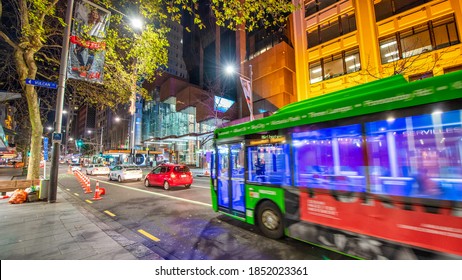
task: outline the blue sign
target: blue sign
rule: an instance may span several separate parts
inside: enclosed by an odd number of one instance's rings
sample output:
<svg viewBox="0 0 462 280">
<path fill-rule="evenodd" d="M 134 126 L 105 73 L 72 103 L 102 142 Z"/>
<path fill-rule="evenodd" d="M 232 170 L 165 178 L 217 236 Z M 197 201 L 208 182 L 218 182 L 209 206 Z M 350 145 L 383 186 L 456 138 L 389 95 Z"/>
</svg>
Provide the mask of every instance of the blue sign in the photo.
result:
<svg viewBox="0 0 462 280">
<path fill-rule="evenodd" d="M 48 138 L 46 137 L 44 138 L 43 139 L 43 146 L 44 156 L 44 160 L 47 161 L 48 159 Z"/>
<path fill-rule="evenodd" d="M 38 80 L 26 79 L 26 84 L 27 84 L 35 86 L 50 88 L 55 89 L 57 88 L 57 84 L 53 82 L 44 81 Z"/>
<path fill-rule="evenodd" d="M 60 133 L 54 133 L 53 132 L 52 137 L 53 142 L 61 142 L 62 140 L 62 134 Z"/>
</svg>

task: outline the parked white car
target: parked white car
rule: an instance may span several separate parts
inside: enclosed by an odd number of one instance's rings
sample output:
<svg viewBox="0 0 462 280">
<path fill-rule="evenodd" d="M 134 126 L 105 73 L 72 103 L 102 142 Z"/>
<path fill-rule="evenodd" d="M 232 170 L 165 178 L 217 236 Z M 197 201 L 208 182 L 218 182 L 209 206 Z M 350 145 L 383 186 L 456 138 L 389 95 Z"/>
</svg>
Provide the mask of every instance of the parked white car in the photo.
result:
<svg viewBox="0 0 462 280">
<path fill-rule="evenodd" d="M 110 169 L 106 166 L 101 164 L 89 164 L 86 169 L 86 174 L 89 175 L 107 175 L 110 173 Z"/>
<path fill-rule="evenodd" d="M 111 169 L 109 175 L 108 174 L 109 181 L 114 180 L 116 180 L 120 182 L 128 180 L 136 180 L 140 181 L 143 177 L 143 173 L 141 168 L 137 166 L 131 165 L 117 165 Z"/>
</svg>

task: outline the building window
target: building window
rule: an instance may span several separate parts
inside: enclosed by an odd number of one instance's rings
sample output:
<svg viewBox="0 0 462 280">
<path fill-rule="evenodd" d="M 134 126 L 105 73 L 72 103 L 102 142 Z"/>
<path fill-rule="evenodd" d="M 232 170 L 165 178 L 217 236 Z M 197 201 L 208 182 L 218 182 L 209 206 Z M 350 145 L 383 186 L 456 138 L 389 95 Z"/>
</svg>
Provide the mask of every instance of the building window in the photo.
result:
<svg viewBox="0 0 462 280">
<path fill-rule="evenodd" d="M 431 42 L 429 29 L 427 24 L 421 26 L 412 28 L 413 29 L 400 33 L 400 40 L 402 51 L 402 58 L 410 57 L 416 55 L 420 54 L 424 52 L 432 51 L 433 47 Z"/>
<path fill-rule="evenodd" d="M 360 62 L 359 49 L 355 47 L 355 49 L 347 51 L 342 52 L 334 55 L 323 58 L 320 60 L 309 64 L 310 84 L 316 83 L 325 80 L 347 74 L 359 71 L 361 68 Z"/>
<path fill-rule="evenodd" d="M 431 1 L 429 0 L 381 0 L 376 2 L 374 6 L 375 11 L 376 21 L 380 21 L 384 19 L 388 18 L 394 15 L 404 12 L 408 10 L 426 3 Z"/>
<path fill-rule="evenodd" d="M 323 73 L 321 63 L 321 61 L 318 61 L 314 63 L 311 63 L 309 68 L 310 76 L 310 82 L 311 84 L 322 81 L 323 79 Z"/>
<path fill-rule="evenodd" d="M 445 74 L 448 73 L 456 71 L 462 70 L 462 65 L 455 65 L 457 66 L 447 67 L 449 68 L 444 68 L 444 72 Z"/>
<path fill-rule="evenodd" d="M 432 23 L 433 28 L 432 29 L 432 33 L 435 39 L 435 48 L 438 49 L 446 47 L 460 43 L 458 36 L 458 34 L 455 22 L 454 15 L 453 15 L 449 17 L 444 17 L 440 19 L 434 20 Z"/>
<path fill-rule="evenodd" d="M 390 37 L 379 40 L 382 64 L 389 63 L 400 59 L 422 54 L 422 53 L 442 48 L 460 43 L 456 29 L 454 15 L 433 21 L 429 21 L 428 23 L 411 28 L 411 29 L 396 33 Z"/>
<path fill-rule="evenodd" d="M 246 42 L 247 56 L 248 60 L 252 59 L 257 56 L 272 48 L 278 44 L 285 41 L 288 45 L 292 46 L 291 42 L 287 36 L 287 32 L 288 32 L 286 28 L 282 28 L 277 30 L 270 30 L 262 29 L 253 31 L 246 34 L 247 38 Z"/>
<path fill-rule="evenodd" d="M 316 29 L 310 30 L 307 35 L 308 44 L 308 48 L 310 48 L 339 37 L 343 35 L 347 34 L 356 30 L 356 22 L 354 14 L 343 14 L 336 19 L 317 26 Z"/>
<path fill-rule="evenodd" d="M 433 77 L 433 72 L 430 71 L 430 72 L 421 73 L 413 75 L 411 75 L 408 77 L 409 81 L 415 81 L 424 79 L 428 78 Z"/>
<path fill-rule="evenodd" d="M 335 3 L 341 1 L 339 0 L 311 0 L 313 1 L 309 1 L 305 6 L 305 17 L 311 16 L 312 15 L 334 4 Z"/>
</svg>

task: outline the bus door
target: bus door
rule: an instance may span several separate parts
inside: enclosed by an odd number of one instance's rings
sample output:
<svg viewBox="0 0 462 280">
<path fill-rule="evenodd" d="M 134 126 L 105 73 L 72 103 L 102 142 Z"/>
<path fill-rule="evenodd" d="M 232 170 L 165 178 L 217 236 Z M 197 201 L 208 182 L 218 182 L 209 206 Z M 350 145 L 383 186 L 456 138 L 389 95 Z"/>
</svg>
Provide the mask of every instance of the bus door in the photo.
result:
<svg viewBox="0 0 462 280">
<path fill-rule="evenodd" d="M 242 142 L 237 143 L 217 145 L 218 151 L 217 160 L 218 168 L 217 172 L 218 186 L 217 191 L 219 210 L 225 212 L 245 218 L 245 211 L 244 168 L 244 146 Z"/>
</svg>

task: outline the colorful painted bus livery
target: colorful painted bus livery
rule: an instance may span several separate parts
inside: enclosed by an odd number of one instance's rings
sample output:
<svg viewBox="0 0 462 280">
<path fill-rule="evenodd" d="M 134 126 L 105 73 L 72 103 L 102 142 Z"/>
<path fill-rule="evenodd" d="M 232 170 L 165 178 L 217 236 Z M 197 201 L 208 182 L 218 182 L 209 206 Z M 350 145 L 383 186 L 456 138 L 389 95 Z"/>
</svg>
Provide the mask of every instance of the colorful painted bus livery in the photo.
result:
<svg viewBox="0 0 462 280">
<path fill-rule="evenodd" d="M 212 202 L 214 210 L 259 227 L 264 235 L 277 239 L 284 235 L 357 257 L 369 259 L 462 259 L 462 71 L 408 83 L 402 76 L 395 76 L 285 106 L 269 117 L 215 130 L 215 153 L 212 166 Z"/>
</svg>

